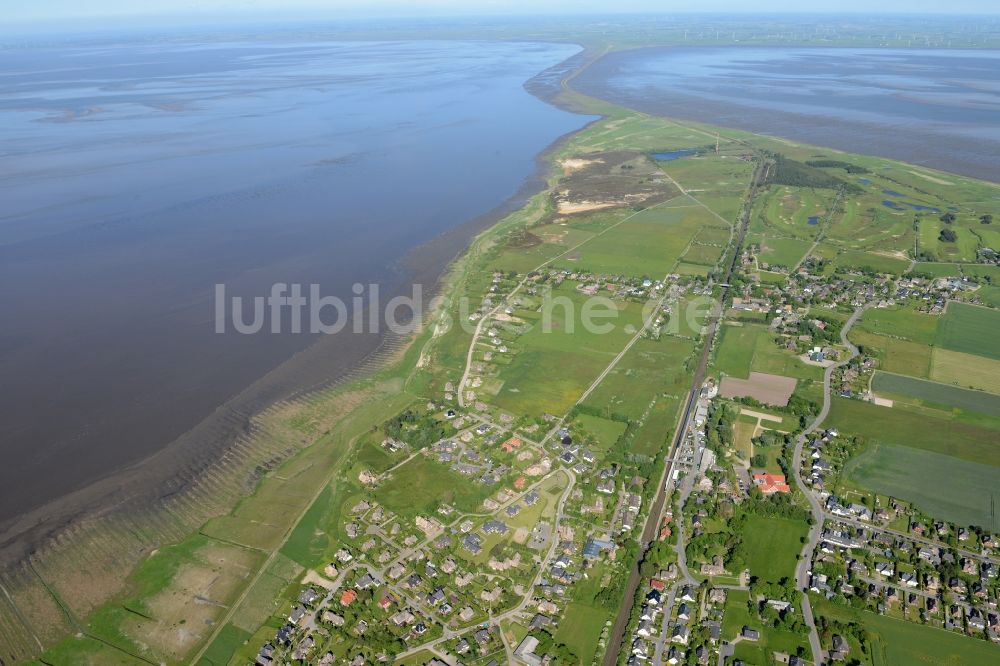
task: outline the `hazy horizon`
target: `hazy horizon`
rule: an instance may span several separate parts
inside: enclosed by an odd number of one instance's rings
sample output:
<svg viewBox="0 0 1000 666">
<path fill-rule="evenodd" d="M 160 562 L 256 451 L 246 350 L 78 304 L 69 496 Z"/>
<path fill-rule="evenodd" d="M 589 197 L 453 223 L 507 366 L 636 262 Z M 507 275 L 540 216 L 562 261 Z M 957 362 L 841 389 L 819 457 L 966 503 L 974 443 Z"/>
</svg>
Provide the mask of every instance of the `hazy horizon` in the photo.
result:
<svg viewBox="0 0 1000 666">
<path fill-rule="evenodd" d="M 697 4 L 643 0 L 620 0 L 612 5 L 603 0 L 420 0 L 413 2 L 394 0 L 203 0 L 197 2 L 170 0 L 148 0 L 140 5 L 129 0 L 97 0 L 84 4 L 70 0 L 39 0 L 5 9 L 7 28 L 15 25 L 57 23 L 72 21 L 113 21 L 142 22 L 168 18 L 185 22 L 208 20 L 245 20 L 286 18 L 339 19 L 445 17 L 508 17 L 553 15 L 702 14 L 771 14 L 804 15 L 823 14 L 883 16 L 890 15 L 999 15 L 1000 5 L 982 0 L 958 0 L 948 5 L 944 12 L 940 3 L 932 0 L 884 0 L 874 12 L 869 1 L 861 0 L 823 1 L 806 6 L 787 0 L 759 0 L 751 6 L 732 0 L 706 0 Z"/>
</svg>

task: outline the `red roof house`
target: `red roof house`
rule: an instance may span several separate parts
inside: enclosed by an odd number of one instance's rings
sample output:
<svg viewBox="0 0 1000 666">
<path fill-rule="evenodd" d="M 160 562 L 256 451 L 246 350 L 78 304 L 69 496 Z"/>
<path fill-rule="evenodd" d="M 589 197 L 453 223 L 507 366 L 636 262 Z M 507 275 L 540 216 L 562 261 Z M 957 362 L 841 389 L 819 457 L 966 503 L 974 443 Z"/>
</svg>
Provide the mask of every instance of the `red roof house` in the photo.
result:
<svg viewBox="0 0 1000 666">
<path fill-rule="evenodd" d="M 784 475 L 778 474 L 762 473 L 753 475 L 754 484 L 760 489 L 763 494 L 768 495 L 779 492 L 784 493 L 790 492 L 790 487 L 787 483 Z"/>
</svg>

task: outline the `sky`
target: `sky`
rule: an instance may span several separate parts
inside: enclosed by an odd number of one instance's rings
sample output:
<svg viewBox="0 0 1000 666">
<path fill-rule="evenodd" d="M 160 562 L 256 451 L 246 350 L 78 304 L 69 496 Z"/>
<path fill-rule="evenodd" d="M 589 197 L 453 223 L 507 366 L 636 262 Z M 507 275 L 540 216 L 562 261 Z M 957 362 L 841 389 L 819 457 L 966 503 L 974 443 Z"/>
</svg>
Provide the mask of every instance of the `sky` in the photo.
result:
<svg viewBox="0 0 1000 666">
<path fill-rule="evenodd" d="M 114 17 L 134 19 L 167 14 L 195 16 L 200 15 L 243 15 L 285 13 L 308 14 L 330 18 L 351 17 L 445 15 L 513 15 L 581 13 L 674 12 L 784 12 L 939 13 L 1000 14 L 1000 4 L 994 0 L 911 0 L 821 0 L 804 3 L 799 0 L 0 0 L 0 15 L 8 22 L 37 22 Z"/>
</svg>

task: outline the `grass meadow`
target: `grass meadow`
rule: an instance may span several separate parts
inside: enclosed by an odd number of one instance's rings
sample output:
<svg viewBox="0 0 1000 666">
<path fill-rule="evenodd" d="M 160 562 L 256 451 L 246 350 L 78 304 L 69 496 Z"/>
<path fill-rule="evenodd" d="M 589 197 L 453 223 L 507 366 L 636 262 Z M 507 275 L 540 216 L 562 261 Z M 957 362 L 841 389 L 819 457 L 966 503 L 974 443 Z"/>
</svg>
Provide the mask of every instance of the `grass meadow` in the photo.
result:
<svg viewBox="0 0 1000 666">
<path fill-rule="evenodd" d="M 704 227 L 718 227 L 719 221 L 702 207 L 680 208 L 652 207 L 630 217 L 608 232 L 594 237 L 568 254 L 555 261 L 553 265 L 599 273 L 626 275 L 659 279 L 670 272 L 696 235 Z M 719 247 L 700 245 L 687 263 L 714 264 L 720 252 Z"/>
<path fill-rule="evenodd" d="M 554 307 L 551 330 L 545 333 L 539 312 L 521 313 L 526 320 L 530 317 L 534 326 L 511 344 L 512 352 L 509 362 L 499 368 L 498 379 L 503 385 L 491 401 L 502 409 L 518 414 L 563 414 L 572 407 L 588 387 L 642 325 L 640 303 L 615 302 L 617 317 L 601 321 L 613 324 L 614 329 L 606 333 L 584 330 L 581 313 L 587 297 L 565 283 L 553 291 L 553 297 L 566 297 L 573 305 L 573 312 L 567 315 L 562 307 Z"/>
<path fill-rule="evenodd" d="M 797 265 L 812 245 L 812 241 L 793 238 L 778 237 L 769 235 L 760 238 L 761 251 L 759 256 L 760 260 L 774 266 L 779 266 L 789 269 Z"/>
</svg>

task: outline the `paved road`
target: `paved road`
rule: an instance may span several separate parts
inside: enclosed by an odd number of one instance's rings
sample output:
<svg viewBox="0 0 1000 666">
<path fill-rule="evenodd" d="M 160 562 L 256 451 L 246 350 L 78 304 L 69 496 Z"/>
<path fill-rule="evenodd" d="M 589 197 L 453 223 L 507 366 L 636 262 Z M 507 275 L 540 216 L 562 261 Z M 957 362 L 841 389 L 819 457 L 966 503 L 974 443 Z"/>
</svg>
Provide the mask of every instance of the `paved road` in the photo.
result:
<svg viewBox="0 0 1000 666">
<path fill-rule="evenodd" d="M 948 543 L 931 539 L 906 532 L 851 518 L 839 516 L 824 511 L 824 519 L 866 529 L 876 533 L 885 533 L 901 537 L 916 543 L 937 548 L 953 549 Z M 1000 558 L 983 553 L 960 548 L 953 548 L 961 556 L 984 561 L 988 561 L 1000 566 Z"/>
<path fill-rule="evenodd" d="M 804 590 L 807 588 L 812 556 L 821 538 L 824 516 L 823 508 L 815 494 L 807 487 L 802 478 L 803 449 L 811 434 L 818 429 L 828 416 L 831 404 L 831 383 L 834 370 L 845 365 L 858 355 L 858 349 L 847 339 L 847 333 L 865 311 L 866 307 L 858 307 L 841 329 L 841 341 L 847 348 L 850 354 L 848 358 L 826 368 L 824 375 L 824 395 L 822 408 L 817 416 L 797 440 L 793 458 L 793 472 L 796 485 L 808 500 L 814 521 L 810 529 L 808 540 L 801 554 L 796 573 L 797 586 L 802 591 L 802 611 L 809 633 L 810 644 L 813 655 L 813 663 L 819 665 L 823 663 L 823 655 L 808 595 Z"/>
</svg>

